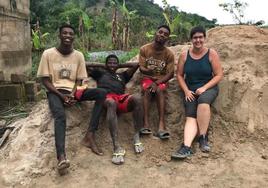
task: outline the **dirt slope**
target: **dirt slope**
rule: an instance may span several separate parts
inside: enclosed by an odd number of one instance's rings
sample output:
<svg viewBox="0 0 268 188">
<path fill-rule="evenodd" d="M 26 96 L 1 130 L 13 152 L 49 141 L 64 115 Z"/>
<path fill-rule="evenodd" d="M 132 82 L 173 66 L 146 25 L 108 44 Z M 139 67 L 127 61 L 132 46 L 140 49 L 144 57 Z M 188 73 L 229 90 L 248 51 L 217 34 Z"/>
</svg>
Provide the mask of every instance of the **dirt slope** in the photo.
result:
<svg viewBox="0 0 268 188">
<path fill-rule="evenodd" d="M 91 112 L 92 102 L 67 109 L 68 122 L 67 141 L 67 154 L 72 163 L 69 173 L 64 176 L 59 176 L 54 166 L 56 165 L 54 146 L 53 121 L 49 112 L 46 101 L 42 101 L 35 106 L 30 116 L 13 124 L 16 128 L 12 134 L 7 145 L 0 150 L 0 187 L 118 187 L 122 188 L 129 187 L 211 187 L 268 187 L 268 181 L 268 99 L 268 31 L 251 26 L 231 26 L 227 27 L 219 27 L 208 31 L 208 46 L 216 49 L 220 55 L 225 74 L 224 79 L 220 85 L 220 94 L 212 109 L 213 113 L 209 137 L 212 145 L 212 153 L 203 155 L 198 149 L 198 145 L 194 144 L 195 155 L 190 159 L 182 161 L 170 161 L 170 155 L 179 145 L 182 141 L 183 134 L 184 112 L 182 105 L 181 94 L 175 79 L 171 81 L 167 109 L 167 123 L 172 136 L 169 141 L 163 142 L 153 137 L 143 137 L 146 151 L 140 155 L 134 155 L 132 141 L 133 128 L 131 114 L 123 115 L 120 119 L 120 128 L 121 142 L 127 151 L 125 164 L 121 166 L 114 166 L 110 161 L 112 149 L 110 136 L 104 118 L 101 123 L 97 138 L 105 153 L 102 157 L 97 156 L 87 149 L 81 146 L 80 142 L 88 125 L 88 117 Z M 157 113 L 152 111 L 151 127 L 156 130 L 157 120 Z M 137 85 L 138 81 L 134 79 L 129 90 L 133 92 L 138 90 Z M 177 57 L 182 48 L 186 48 L 189 46 L 177 46 L 172 48 Z"/>
</svg>

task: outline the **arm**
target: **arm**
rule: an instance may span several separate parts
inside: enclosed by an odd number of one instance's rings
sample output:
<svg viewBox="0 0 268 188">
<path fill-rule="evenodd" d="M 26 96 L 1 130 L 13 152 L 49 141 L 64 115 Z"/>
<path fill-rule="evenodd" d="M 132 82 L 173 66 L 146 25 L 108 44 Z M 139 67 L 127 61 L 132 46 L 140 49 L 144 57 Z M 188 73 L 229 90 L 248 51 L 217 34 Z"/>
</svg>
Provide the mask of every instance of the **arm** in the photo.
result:
<svg viewBox="0 0 268 188">
<path fill-rule="evenodd" d="M 86 62 L 86 68 L 88 75 L 89 76 L 93 78 L 94 80 L 98 79 L 101 75 L 102 74 L 102 70 L 100 69 L 105 69 L 105 67 L 106 65 L 102 63 L 94 63 Z"/>
<path fill-rule="evenodd" d="M 127 62 L 125 63 L 119 64 L 119 67 L 117 68 L 130 68 L 138 66 L 139 68 L 139 63 L 137 62 Z"/>
<path fill-rule="evenodd" d="M 137 63 L 130 63 L 132 64 L 128 63 L 129 66 L 132 66 L 126 70 L 128 71 L 126 71 L 130 79 L 131 78 L 132 78 L 134 74 L 137 70 L 139 68 L 139 64 Z"/>
<path fill-rule="evenodd" d="M 42 77 L 41 80 L 43 84 L 49 92 L 55 93 L 55 94 L 59 96 L 62 101 L 67 105 L 71 105 L 77 102 L 74 99 L 74 95 L 76 91 L 76 87 L 82 85 L 82 81 L 81 79 L 77 80 L 76 81 L 74 86 L 70 95 L 66 95 L 66 94 L 64 95 L 56 89 L 52 83 L 50 78 L 48 77 Z"/>
<path fill-rule="evenodd" d="M 196 94 L 199 95 L 201 94 L 208 89 L 211 88 L 220 82 L 220 81 L 223 77 L 223 71 L 221 66 L 219 57 L 216 51 L 212 49 L 210 49 L 209 58 L 210 62 L 212 66 L 213 74 L 214 75 L 212 79 L 210 81 L 200 88 L 199 87 L 196 91 Z"/>
<path fill-rule="evenodd" d="M 177 69 L 177 78 L 179 86 L 181 87 L 184 92 L 185 96 L 185 100 L 188 101 L 193 101 L 195 100 L 194 93 L 195 92 L 190 91 L 188 87 L 185 82 L 184 77 L 184 63 L 185 65 L 187 51 L 185 51 L 181 53 L 178 60 Z"/>
<path fill-rule="evenodd" d="M 146 68 L 146 61 L 144 49 L 141 48 L 140 50 L 139 57 L 139 68 L 141 73 L 149 76 L 153 75 L 153 69 Z"/>
<path fill-rule="evenodd" d="M 101 63 L 96 63 L 86 62 L 86 68 L 104 68 L 105 66 L 105 64 Z"/>
<path fill-rule="evenodd" d="M 86 69 L 89 75 L 94 69 L 99 68 L 105 68 L 105 64 L 101 63 L 94 63 L 86 62 Z"/>
<path fill-rule="evenodd" d="M 70 96 L 64 95 L 57 90 L 52 83 L 50 78 L 48 77 L 42 77 L 41 80 L 42 84 L 45 86 L 48 91 L 53 93 L 60 97 L 60 98 L 64 103 L 64 104 L 68 105 L 72 105 L 73 103 L 72 99 L 73 99 L 71 95 Z"/>
</svg>

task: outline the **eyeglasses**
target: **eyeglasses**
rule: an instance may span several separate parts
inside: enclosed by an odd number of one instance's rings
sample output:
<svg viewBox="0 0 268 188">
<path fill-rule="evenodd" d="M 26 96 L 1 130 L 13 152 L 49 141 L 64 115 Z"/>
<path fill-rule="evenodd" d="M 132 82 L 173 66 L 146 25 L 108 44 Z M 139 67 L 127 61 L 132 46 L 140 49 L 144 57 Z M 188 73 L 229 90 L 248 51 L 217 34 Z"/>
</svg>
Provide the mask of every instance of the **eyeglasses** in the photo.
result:
<svg viewBox="0 0 268 188">
<path fill-rule="evenodd" d="M 202 36 L 193 36 L 192 38 L 193 40 L 202 39 L 204 38 L 203 34 Z"/>
</svg>

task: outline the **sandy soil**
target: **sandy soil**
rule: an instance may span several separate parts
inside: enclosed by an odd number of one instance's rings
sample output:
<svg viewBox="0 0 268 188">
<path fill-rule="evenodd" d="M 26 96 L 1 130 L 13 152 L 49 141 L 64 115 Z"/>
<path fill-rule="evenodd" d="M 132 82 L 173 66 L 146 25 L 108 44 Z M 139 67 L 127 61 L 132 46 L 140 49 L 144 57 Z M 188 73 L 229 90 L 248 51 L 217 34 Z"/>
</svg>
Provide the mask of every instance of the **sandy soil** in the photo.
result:
<svg viewBox="0 0 268 188">
<path fill-rule="evenodd" d="M 121 142 L 127 151 L 125 164 L 121 166 L 116 166 L 111 163 L 112 146 L 110 136 L 104 119 L 102 119 L 97 138 L 99 144 L 105 152 L 105 156 L 97 156 L 80 144 L 82 138 L 88 125 L 88 121 L 92 106 L 90 102 L 68 109 L 66 113 L 68 117 L 67 143 L 67 154 L 72 163 L 69 172 L 61 177 L 55 168 L 56 164 L 54 144 L 53 122 L 46 101 L 42 101 L 35 106 L 30 116 L 14 123 L 15 129 L 10 136 L 9 141 L 0 151 L 0 187 L 117 187 L 121 188 L 130 187 L 164 187 L 268 187 L 268 181 L 268 62 L 268 31 L 251 26 L 230 26 L 214 28 L 208 32 L 208 46 L 216 49 L 220 55 L 225 74 L 224 79 L 220 85 L 220 94 L 212 108 L 213 114 L 209 132 L 209 136 L 212 147 L 212 153 L 204 154 L 199 151 L 197 143 L 193 144 L 195 153 L 190 159 L 182 161 L 174 161 L 170 159 L 170 154 L 181 144 L 183 136 L 184 112 L 182 105 L 181 94 L 175 79 L 171 81 L 167 109 L 167 123 L 172 136 L 168 141 L 163 142 L 151 136 L 141 138 L 145 145 L 145 153 L 138 155 L 134 154 L 132 142 L 133 129 L 131 113 L 120 117 L 120 128 Z M 157 122 L 157 112 L 152 110 L 151 127 L 156 130 Z M 177 57 L 182 48 L 188 48 L 187 44 L 186 45 L 172 47 Z M 130 85 L 130 91 L 137 91 L 137 77 Z"/>
</svg>

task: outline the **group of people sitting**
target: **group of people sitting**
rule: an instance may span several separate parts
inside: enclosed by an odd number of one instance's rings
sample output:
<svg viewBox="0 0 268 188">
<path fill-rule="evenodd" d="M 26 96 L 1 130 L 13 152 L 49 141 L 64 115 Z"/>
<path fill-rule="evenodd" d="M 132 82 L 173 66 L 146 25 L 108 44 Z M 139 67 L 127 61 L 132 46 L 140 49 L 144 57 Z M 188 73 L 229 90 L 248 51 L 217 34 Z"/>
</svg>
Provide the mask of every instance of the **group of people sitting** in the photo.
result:
<svg viewBox="0 0 268 188">
<path fill-rule="evenodd" d="M 140 48 L 139 59 L 139 63 L 124 63 L 120 64 L 117 56 L 113 54 L 107 56 L 105 64 L 95 63 L 86 63 L 82 53 L 72 48 L 75 36 L 75 29 L 70 25 L 66 24 L 59 27 L 59 36 L 60 42 L 59 46 L 45 50 L 41 58 L 37 75 L 45 86 L 50 109 L 54 118 L 55 143 L 58 162 L 57 166 L 58 170 L 66 169 L 71 165 L 66 156 L 65 147 L 66 120 L 65 111 L 65 106 L 71 106 L 76 103 L 82 101 L 91 100 L 95 101 L 87 131 L 85 136 L 82 141 L 83 145 L 89 148 L 98 155 L 103 155 L 103 153 L 96 143 L 95 139 L 95 135 L 98 128 L 100 116 L 104 108 L 106 109 L 106 121 L 109 127 L 113 145 L 112 163 L 117 164 L 124 164 L 124 159 L 125 151 L 119 142 L 118 135 L 118 114 L 128 112 L 132 112 L 135 132 L 133 137 L 134 151 L 138 153 L 144 152 L 144 147 L 140 139 L 140 135 L 152 134 L 152 132 L 149 121 L 149 108 L 153 97 L 156 101 L 159 117 L 158 131 L 154 135 L 162 139 L 167 139 L 171 136 L 166 127 L 165 120 L 165 112 L 166 94 L 168 87 L 168 82 L 174 75 L 175 58 L 173 52 L 165 46 L 170 34 L 170 28 L 166 25 L 162 25 L 157 28 L 153 42 L 146 44 Z M 178 82 L 184 93 L 185 99 L 184 99 L 186 119 L 183 144 L 170 156 L 175 159 L 182 159 L 192 155 L 191 145 L 195 137 L 198 136 L 201 151 L 206 152 L 210 151 L 207 134 L 210 118 L 210 105 L 214 101 L 218 94 L 218 83 L 223 76 L 223 72 L 219 60 L 217 52 L 204 46 L 206 35 L 206 30 L 202 27 L 196 27 L 191 30 L 190 36 L 192 43 L 192 47 L 188 50 L 181 53 L 178 62 L 176 75 Z M 142 75 L 141 86 L 141 94 L 131 94 L 125 93 L 126 84 L 130 81 L 137 69 L 139 69 Z M 97 82 L 97 88 L 88 88 L 83 85 L 83 80 L 89 76 Z M 121 68 L 125 68 L 122 72 L 116 71 Z"/>
</svg>

